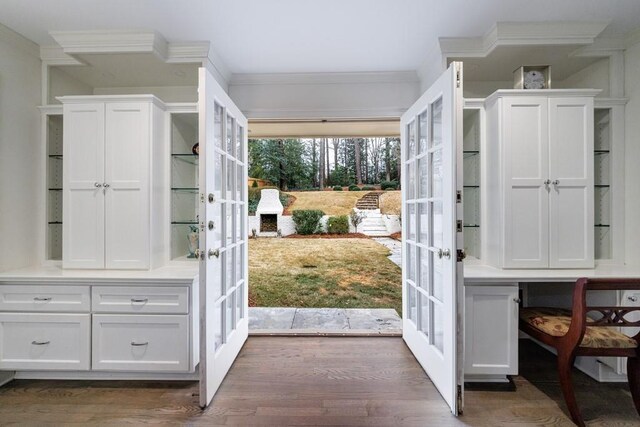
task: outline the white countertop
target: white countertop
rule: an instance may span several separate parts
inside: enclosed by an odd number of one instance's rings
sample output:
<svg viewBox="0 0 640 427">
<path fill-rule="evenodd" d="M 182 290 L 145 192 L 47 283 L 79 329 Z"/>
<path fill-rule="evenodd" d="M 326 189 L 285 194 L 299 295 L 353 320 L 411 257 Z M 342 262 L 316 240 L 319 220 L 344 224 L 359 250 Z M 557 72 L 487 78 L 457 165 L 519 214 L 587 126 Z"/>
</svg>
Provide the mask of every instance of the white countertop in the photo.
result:
<svg viewBox="0 0 640 427">
<path fill-rule="evenodd" d="M 152 270 L 98 270 L 64 269 L 60 266 L 53 266 L 33 267 L 10 271 L 0 272 L 0 284 L 19 283 L 32 283 L 41 284 L 42 282 L 67 284 L 82 283 L 112 283 L 122 285 L 123 280 L 127 283 L 153 283 L 162 284 L 191 283 L 198 275 L 198 263 L 191 264 L 186 262 L 173 264 Z"/>
<path fill-rule="evenodd" d="M 551 282 L 574 281 L 581 277 L 602 278 L 640 277 L 640 266 L 618 266 L 606 265 L 598 266 L 593 269 L 500 269 L 486 265 L 470 264 L 464 264 L 464 278 L 465 284 L 480 284 L 514 282 Z"/>
</svg>

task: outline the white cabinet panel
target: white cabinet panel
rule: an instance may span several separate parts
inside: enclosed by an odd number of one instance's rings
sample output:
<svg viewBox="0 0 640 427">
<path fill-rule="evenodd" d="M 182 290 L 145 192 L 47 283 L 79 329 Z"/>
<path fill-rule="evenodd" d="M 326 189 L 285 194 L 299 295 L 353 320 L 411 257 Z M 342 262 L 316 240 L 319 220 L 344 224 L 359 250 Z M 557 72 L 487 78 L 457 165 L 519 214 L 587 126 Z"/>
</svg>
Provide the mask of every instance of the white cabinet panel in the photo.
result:
<svg viewBox="0 0 640 427">
<path fill-rule="evenodd" d="M 91 310 L 89 286 L 47 286 L 25 285 L 5 285 L 0 287 L 0 311 L 52 312 L 87 312 Z"/>
<path fill-rule="evenodd" d="M 518 286 L 516 284 L 503 286 L 465 286 L 465 374 L 474 375 L 515 375 L 518 371 Z"/>
<path fill-rule="evenodd" d="M 90 314 L 45 314 L 23 313 L 0 313 L 0 369 L 31 370 L 89 370 L 90 340 Z"/>
<path fill-rule="evenodd" d="M 63 105 L 64 129 L 63 207 L 63 264 L 65 268 L 104 268 L 104 197 L 103 193 L 104 173 L 104 103 L 88 103 L 79 105 Z"/>
<path fill-rule="evenodd" d="M 93 311 L 97 313 L 155 313 L 178 314 L 189 314 L 189 287 L 135 287 L 113 286 L 94 286 L 92 289 L 92 303 Z"/>
<path fill-rule="evenodd" d="M 93 318 L 92 339 L 93 345 L 92 364 L 93 370 L 142 371 L 165 371 L 184 372 L 189 370 L 189 316 L 183 315 L 160 316 L 156 315 L 105 315 L 95 314 Z"/>
</svg>

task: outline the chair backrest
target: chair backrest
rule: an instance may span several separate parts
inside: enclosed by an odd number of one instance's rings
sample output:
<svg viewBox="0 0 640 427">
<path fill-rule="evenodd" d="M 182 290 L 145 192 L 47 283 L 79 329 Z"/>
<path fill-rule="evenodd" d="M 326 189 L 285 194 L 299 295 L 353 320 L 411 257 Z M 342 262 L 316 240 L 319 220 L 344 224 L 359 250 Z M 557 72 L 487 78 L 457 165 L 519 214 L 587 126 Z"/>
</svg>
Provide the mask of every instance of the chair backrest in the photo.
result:
<svg viewBox="0 0 640 427">
<path fill-rule="evenodd" d="M 588 326 L 611 327 L 640 327 L 640 320 L 631 320 L 626 317 L 631 313 L 636 312 L 640 312 L 640 306 L 636 307 L 626 306 L 591 306 L 587 304 L 587 291 L 600 291 L 613 290 L 617 291 L 632 290 L 640 290 L 640 278 L 613 278 L 601 279 L 579 278 L 574 288 L 572 314 L 572 323 L 579 327 L 582 336 L 587 325 L 587 313 L 598 313 L 602 317 L 594 319 L 590 316 L 592 320 L 588 321 Z M 633 338 L 640 339 L 640 332 Z"/>
</svg>

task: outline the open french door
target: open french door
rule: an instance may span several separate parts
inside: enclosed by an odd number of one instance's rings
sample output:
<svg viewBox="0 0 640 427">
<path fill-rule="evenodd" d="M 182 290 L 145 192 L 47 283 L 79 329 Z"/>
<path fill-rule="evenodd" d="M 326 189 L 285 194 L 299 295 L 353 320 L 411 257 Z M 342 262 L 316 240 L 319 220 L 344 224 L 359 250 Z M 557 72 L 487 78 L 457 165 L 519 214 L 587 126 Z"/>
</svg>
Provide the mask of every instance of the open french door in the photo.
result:
<svg viewBox="0 0 640 427">
<path fill-rule="evenodd" d="M 462 180 L 457 165 L 462 163 L 462 63 L 454 62 L 401 118 L 402 193 L 403 213 L 402 223 L 403 263 L 403 338 L 455 415 L 462 412 L 462 322 L 457 315 L 461 312 L 462 292 L 462 262 L 457 261 L 458 248 L 462 249 L 462 226 L 457 221 L 462 219 Z"/>
<path fill-rule="evenodd" d="M 200 207 L 199 211 L 200 235 L 199 245 L 200 315 L 200 406 L 204 408 L 210 403 L 248 336 L 248 299 L 247 188 L 247 120 L 206 68 L 199 68 L 199 163 Z"/>
</svg>

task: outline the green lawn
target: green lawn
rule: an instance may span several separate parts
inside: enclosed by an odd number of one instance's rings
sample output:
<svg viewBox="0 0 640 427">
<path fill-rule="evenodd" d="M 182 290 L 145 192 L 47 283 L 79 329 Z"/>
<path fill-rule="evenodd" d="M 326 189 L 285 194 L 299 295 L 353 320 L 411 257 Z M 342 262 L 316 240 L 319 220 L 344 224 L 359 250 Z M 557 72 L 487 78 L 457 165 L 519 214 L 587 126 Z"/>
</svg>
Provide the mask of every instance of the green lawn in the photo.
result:
<svg viewBox="0 0 640 427">
<path fill-rule="evenodd" d="M 389 250 L 370 239 L 275 239 L 261 238 L 249 240 L 249 301 L 251 306 L 270 307 L 325 307 L 348 308 L 393 308 L 401 315 L 401 269 L 388 259 Z"/>
</svg>

